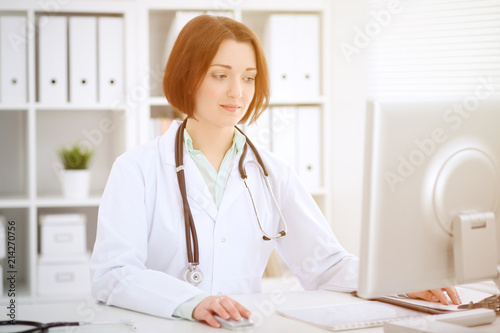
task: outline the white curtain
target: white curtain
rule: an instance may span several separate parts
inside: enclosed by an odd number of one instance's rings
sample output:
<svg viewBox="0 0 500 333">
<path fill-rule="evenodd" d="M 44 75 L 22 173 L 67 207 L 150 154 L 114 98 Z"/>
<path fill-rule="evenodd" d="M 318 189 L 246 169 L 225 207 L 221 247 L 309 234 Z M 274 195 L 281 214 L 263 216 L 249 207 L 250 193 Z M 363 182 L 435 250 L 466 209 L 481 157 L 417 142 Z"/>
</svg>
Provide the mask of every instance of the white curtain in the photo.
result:
<svg viewBox="0 0 500 333">
<path fill-rule="evenodd" d="M 500 97 L 500 0 L 367 0 L 367 22 L 363 29 L 359 29 L 357 38 L 358 48 L 365 48 L 367 53 L 368 91 L 371 97 L 432 97 L 465 96 L 477 93 L 485 94 L 489 96 Z"/>
</svg>

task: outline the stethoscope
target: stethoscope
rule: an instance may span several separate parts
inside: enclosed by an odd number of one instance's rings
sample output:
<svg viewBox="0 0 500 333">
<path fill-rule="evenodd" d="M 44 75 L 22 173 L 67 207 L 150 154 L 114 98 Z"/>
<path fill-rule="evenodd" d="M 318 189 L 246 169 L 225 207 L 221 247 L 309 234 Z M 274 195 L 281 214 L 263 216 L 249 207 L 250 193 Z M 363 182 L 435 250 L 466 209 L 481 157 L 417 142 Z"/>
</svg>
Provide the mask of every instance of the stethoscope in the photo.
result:
<svg viewBox="0 0 500 333">
<path fill-rule="evenodd" d="M 115 321 L 109 322 L 59 322 L 43 323 L 34 321 L 18 320 L 7 320 L 5 321 L 0 321 L 0 326 L 6 326 L 14 330 L 10 332 L 23 333 L 46 333 L 49 329 L 53 328 L 75 326 L 86 326 L 91 325 L 95 326 L 108 325 L 124 325 L 129 327 L 129 329 L 136 330 L 135 322 L 130 320 Z"/>
<path fill-rule="evenodd" d="M 274 195 L 268 178 L 268 174 L 260 155 L 254 145 L 238 127 L 234 127 L 247 138 L 238 165 L 240 174 L 249 193 L 261 232 L 265 241 L 269 241 L 272 239 L 279 239 L 284 238 L 287 232 L 287 225 Z M 186 189 L 183 160 L 183 136 L 188 117 L 186 118 L 179 127 L 176 133 L 175 153 L 176 171 L 178 181 L 183 203 L 188 262 L 188 265 L 183 272 L 183 279 L 188 282 L 196 286 L 203 281 L 203 274 L 199 268 L 199 255 L 198 240 L 195 226 L 193 218 L 187 198 Z M 270 235 L 264 231 L 256 206 L 255 201 L 247 182 L 247 174 L 245 168 L 244 161 L 249 145 L 258 162 L 250 161 L 258 165 L 259 169 L 269 191 L 283 223 L 283 229 L 274 235 Z"/>
</svg>

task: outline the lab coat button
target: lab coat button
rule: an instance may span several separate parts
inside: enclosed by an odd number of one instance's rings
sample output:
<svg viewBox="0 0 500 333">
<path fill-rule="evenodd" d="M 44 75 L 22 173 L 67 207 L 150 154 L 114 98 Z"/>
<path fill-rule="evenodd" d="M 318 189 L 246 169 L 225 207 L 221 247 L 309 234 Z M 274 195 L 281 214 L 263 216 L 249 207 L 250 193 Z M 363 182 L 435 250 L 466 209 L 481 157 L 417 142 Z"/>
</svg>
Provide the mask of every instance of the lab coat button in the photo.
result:
<svg viewBox="0 0 500 333">
<path fill-rule="evenodd" d="M 224 243 L 227 241 L 225 240 L 227 239 L 223 238 L 220 240 Z"/>
<path fill-rule="evenodd" d="M 197 154 L 196 156 L 199 160 L 200 159 L 202 158 L 201 154 Z"/>
</svg>

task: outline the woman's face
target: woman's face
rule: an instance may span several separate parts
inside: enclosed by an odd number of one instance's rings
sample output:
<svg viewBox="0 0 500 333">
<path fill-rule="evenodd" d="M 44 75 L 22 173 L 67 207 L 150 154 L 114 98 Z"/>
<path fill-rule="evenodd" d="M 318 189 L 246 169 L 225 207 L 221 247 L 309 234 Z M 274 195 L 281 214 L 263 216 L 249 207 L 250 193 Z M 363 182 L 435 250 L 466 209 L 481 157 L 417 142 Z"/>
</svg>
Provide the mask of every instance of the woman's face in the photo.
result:
<svg viewBox="0 0 500 333">
<path fill-rule="evenodd" d="M 239 42 L 227 39 L 222 41 L 216 54 L 203 80 L 195 95 L 194 117 L 199 122 L 209 125 L 220 127 L 233 126 L 237 124 L 245 114 L 254 96 L 255 90 L 255 79 L 257 72 L 254 50 L 251 43 L 247 42 Z"/>
</svg>

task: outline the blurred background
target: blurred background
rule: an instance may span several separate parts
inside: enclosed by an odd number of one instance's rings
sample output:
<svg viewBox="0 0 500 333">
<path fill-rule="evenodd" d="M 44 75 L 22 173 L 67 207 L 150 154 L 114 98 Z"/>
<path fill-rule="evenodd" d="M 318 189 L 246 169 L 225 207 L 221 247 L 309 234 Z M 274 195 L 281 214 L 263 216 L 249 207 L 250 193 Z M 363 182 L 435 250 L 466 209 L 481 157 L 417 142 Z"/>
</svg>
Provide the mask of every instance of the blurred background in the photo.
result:
<svg viewBox="0 0 500 333">
<path fill-rule="evenodd" d="M 245 23 L 257 33 L 264 47 L 270 70 L 272 93 L 270 106 L 256 124 L 241 124 L 253 141 L 285 158 L 293 167 L 310 191 L 342 245 L 350 252 L 359 256 L 363 168 L 364 115 L 367 98 L 428 98 L 452 96 L 468 101 L 478 96 L 498 96 L 500 76 L 500 0 L 439 0 L 435 1 L 321 0 L 298 1 L 276 0 L 145 0 L 1 0 L 0 6 L 0 215 L 4 225 L 14 221 L 16 228 L 16 256 L 19 296 L 27 301 L 48 300 L 87 295 L 88 256 L 93 247 L 99 201 L 112 165 L 117 156 L 164 133 L 172 121 L 181 117 L 168 104 L 162 93 L 162 73 L 175 38 L 186 22 L 200 14 L 224 15 Z M 61 155 L 62 149 L 78 160 L 87 152 L 91 153 L 89 161 L 75 173 Z M 282 277 L 286 269 L 277 257 L 273 257 L 266 272 L 269 277 Z"/>
</svg>

